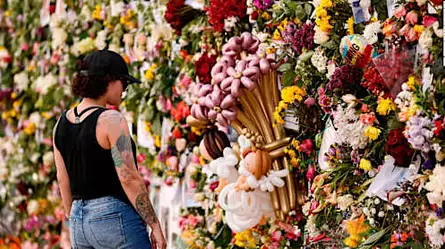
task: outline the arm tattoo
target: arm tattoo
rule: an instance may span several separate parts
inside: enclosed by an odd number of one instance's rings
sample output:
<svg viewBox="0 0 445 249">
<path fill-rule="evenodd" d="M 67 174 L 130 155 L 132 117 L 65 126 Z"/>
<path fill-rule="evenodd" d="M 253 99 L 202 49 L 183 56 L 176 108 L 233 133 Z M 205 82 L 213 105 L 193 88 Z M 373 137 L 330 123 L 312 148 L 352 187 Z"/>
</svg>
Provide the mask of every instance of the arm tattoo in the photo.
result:
<svg viewBox="0 0 445 249">
<path fill-rule="evenodd" d="M 148 225 L 152 225 L 157 223 L 157 219 L 156 214 L 150 201 L 148 192 L 145 190 L 136 197 L 136 202 L 135 200 L 136 205 L 136 209 L 143 219 Z"/>
<path fill-rule="evenodd" d="M 127 135 L 121 129 L 121 134 L 117 140 L 115 145 L 113 145 L 111 149 L 112 157 L 116 167 L 119 168 L 124 164 L 128 167 L 132 166 L 133 163 L 131 155 L 132 151 L 131 142 L 131 138 Z"/>
</svg>

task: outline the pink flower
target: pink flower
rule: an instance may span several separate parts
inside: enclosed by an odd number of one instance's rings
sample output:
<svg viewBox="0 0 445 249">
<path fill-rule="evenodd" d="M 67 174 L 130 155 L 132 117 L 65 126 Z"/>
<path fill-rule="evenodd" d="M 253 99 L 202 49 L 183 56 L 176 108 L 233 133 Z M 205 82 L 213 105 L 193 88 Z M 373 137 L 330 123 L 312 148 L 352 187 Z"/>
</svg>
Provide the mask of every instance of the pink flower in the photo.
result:
<svg viewBox="0 0 445 249">
<path fill-rule="evenodd" d="M 361 112 L 368 112 L 369 110 L 368 106 L 366 104 L 362 104 L 361 109 L 360 108 Z"/>
<path fill-rule="evenodd" d="M 21 46 L 21 50 L 26 51 L 30 48 L 29 44 L 27 43 L 22 43 Z"/>
<path fill-rule="evenodd" d="M 373 124 L 376 118 L 375 119 L 375 114 L 373 113 L 369 113 L 371 114 L 361 114 L 360 117 L 361 122 L 365 124 Z"/>
<path fill-rule="evenodd" d="M 417 24 L 418 20 L 418 15 L 416 11 L 413 10 L 409 12 L 406 16 L 406 21 L 407 23 L 412 25 Z"/>
<path fill-rule="evenodd" d="M 400 35 L 403 35 L 404 36 L 408 34 L 410 30 L 411 29 L 412 29 L 410 25 L 406 24 L 399 30 Z"/>
<path fill-rule="evenodd" d="M 300 145 L 301 150 L 308 155 L 311 153 L 313 147 L 313 143 L 311 139 L 305 139 Z"/>
<path fill-rule="evenodd" d="M 437 18 L 432 16 L 425 16 L 423 19 L 423 25 L 427 28 L 431 26 L 436 22 L 437 22 Z"/>
<path fill-rule="evenodd" d="M 168 158 L 166 163 L 169 168 L 169 169 L 174 170 L 176 171 L 178 168 L 178 158 L 176 156 L 172 156 Z"/>
<path fill-rule="evenodd" d="M 312 181 L 314 178 L 316 173 L 314 167 L 309 167 L 307 172 L 306 175 L 306 176 L 309 181 Z"/>
<path fill-rule="evenodd" d="M 272 237 L 271 237 L 273 242 L 278 242 L 282 239 L 281 238 L 282 235 L 280 231 L 275 231 L 272 233 Z"/>
<path fill-rule="evenodd" d="M 171 186 L 173 184 L 173 180 L 171 176 L 170 176 L 165 180 L 165 184 L 168 186 Z"/>
<path fill-rule="evenodd" d="M 311 97 L 307 98 L 304 102 L 305 105 L 309 107 L 310 106 L 314 105 L 315 103 L 315 99 Z"/>
<path fill-rule="evenodd" d="M 399 19 L 402 17 L 406 15 L 406 8 L 405 10 L 404 6 L 400 6 L 402 7 L 397 8 L 394 13 L 394 16 Z"/>
<path fill-rule="evenodd" d="M 415 41 L 417 39 L 417 35 L 416 31 L 412 28 L 411 28 L 406 36 L 406 37 L 408 40 L 409 41 Z"/>
<path fill-rule="evenodd" d="M 197 182 L 195 180 L 191 180 L 190 182 L 189 180 L 189 187 L 193 189 L 197 187 Z"/>
<path fill-rule="evenodd" d="M 214 182 L 209 185 L 209 189 L 210 191 L 214 191 L 219 185 L 219 181 L 216 181 Z"/>
</svg>

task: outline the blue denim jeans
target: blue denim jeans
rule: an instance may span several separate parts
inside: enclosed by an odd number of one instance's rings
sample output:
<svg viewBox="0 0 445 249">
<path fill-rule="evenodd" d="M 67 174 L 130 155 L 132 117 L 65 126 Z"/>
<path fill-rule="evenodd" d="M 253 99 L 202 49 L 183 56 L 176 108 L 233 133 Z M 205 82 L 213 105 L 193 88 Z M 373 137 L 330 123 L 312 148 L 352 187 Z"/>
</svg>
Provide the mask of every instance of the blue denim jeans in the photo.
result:
<svg viewBox="0 0 445 249">
<path fill-rule="evenodd" d="M 69 222 L 71 243 L 73 249 L 152 249 L 147 230 L 147 226 L 135 209 L 131 205 L 111 196 L 88 200 L 73 200 Z"/>
</svg>

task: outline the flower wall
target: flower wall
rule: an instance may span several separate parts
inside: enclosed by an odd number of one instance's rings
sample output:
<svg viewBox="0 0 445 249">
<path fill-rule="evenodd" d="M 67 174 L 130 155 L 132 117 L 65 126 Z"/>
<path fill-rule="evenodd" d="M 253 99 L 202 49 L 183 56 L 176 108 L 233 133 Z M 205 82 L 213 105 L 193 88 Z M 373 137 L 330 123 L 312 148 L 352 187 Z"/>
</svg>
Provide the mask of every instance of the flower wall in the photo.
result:
<svg viewBox="0 0 445 249">
<path fill-rule="evenodd" d="M 133 1 L 129 2 L 63 0 L 21 1 L 12 0 L 0 2 L 0 218 L 0 248 L 70 248 L 56 181 L 52 147 L 52 128 L 60 114 L 80 101 L 71 94 L 69 85 L 78 59 L 92 51 L 106 47 L 123 55 L 131 72 L 143 81 L 142 85 L 130 86 L 121 105 L 117 108 L 125 114 L 138 144 L 137 158 L 140 171 L 154 195 L 155 204 L 160 189 L 167 186 L 178 189 L 181 215 L 165 228 L 168 235 L 172 224 L 181 232 L 179 238 L 170 238 L 170 248 L 374 248 L 441 248 L 444 242 L 445 218 L 443 210 L 445 142 L 444 124 L 445 119 L 442 47 L 443 30 L 441 1 L 403 0 L 388 6 L 389 1 L 322 0 L 318 1 L 265 0 L 231 1 L 207 0 Z"/>
</svg>

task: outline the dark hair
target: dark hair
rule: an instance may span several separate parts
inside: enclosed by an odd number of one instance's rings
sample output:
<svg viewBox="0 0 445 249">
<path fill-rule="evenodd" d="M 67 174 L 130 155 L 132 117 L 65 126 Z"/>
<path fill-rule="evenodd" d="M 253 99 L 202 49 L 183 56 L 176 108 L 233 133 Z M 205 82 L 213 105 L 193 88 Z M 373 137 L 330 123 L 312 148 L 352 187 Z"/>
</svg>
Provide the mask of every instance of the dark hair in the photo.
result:
<svg viewBox="0 0 445 249">
<path fill-rule="evenodd" d="M 76 95 L 81 97 L 88 98 L 96 99 L 103 95 L 106 92 L 109 82 L 120 79 L 120 77 L 107 75 L 99 76 L 90 76 L 79 74 L 79 71 L 88 69 L 88 66 L 86 62 L 80 59 L 77 63 L 77 73 L 74 75 L 71 86 L 72 92 Z M 123 81 L 124 85 L 127 81 Z"/>
</svg>

